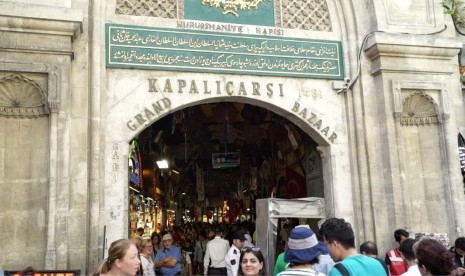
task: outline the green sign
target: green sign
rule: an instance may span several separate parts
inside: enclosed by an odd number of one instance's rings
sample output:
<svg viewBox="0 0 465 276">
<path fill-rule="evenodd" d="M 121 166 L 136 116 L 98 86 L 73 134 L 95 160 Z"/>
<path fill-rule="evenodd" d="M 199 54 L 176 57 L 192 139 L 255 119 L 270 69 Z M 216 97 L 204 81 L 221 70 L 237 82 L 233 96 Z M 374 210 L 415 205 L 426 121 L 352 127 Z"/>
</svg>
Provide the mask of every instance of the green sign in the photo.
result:
<svg viewBox="0 0 465 276">
<path fill-rule="evenodd" d="M 256 0 L 252 1 L 234 0 L 184 0 L 184 19 L 199 20 L 204 20 L 208 19 L 209 21 L 251 25 L 268 26 L 275 27 L 274 14 L 274 0 Z"/>
<path fill-rule="evenodd" d="M 335 79 L 343 79 L 343 74 L 341 42 L 252 35 L 232 34 L 148 27 L 106 24 L 106 66 L 114 68 L 129 68 L 184 71 L 247 74 Z"/>
</svg>

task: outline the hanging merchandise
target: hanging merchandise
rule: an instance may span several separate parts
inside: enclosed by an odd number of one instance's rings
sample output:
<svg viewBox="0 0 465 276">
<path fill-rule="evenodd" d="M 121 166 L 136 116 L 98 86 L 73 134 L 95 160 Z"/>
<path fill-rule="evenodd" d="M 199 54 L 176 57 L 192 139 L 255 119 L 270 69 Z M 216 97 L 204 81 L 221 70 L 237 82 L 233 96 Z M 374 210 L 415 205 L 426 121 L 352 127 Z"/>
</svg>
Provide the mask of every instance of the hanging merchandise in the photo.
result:
<svg viewBox="0 0 465 276">
<path fill-rule="evenodd" d="M 458 144 L 459 156 L 461 168 L 462 174 L 465 174 L 465 138 L 459 132 L 458 137 Z"/>
<path fill-rule="evenodd" d="M 142 169 L 140 152 L 139 150 L 138 143 L 136 140 L 132 140 L 130 144 L 129 161 L 129 169 L 128 167 L 129 175 L 129 182 L 132 187 L 138 189 L 136 190 L 140 190 L 143 186 L 142 179 Z"/>
</svg>

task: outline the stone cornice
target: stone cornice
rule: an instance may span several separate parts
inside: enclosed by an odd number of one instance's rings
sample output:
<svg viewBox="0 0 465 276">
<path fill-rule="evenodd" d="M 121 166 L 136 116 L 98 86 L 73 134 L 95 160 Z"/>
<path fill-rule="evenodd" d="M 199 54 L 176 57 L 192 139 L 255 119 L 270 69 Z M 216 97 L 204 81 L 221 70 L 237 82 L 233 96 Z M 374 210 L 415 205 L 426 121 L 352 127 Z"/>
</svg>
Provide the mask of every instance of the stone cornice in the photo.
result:
<svg viewBox="0 0 465 276">
<path fill-rule="evenodd" d="M 454 70 L 449 62 L 452 58 L 456 57 L 463 45 L 461 41 L 451 38 L 439 38 L 432 35 L 422 35 L 400 34 L 384 33 L 380 32 L 374 34 L 367 42 L 365 49 L 366 56 L 372 61 L 371 73 L 376 74 L 382 71 L 411 71 L 420 72 L 443 73 L 450 74 Z"/>
<path fill-rule="evenodd" d="M 457 54 L 462 47 L 462 42 L 457 39 L 451 38 L 437 38 L 432 35 L 420 35 L 400 34 L 384 33 L 380 32 L 375 34 L 369 39 L 368 39 L 365 51 L 368 57 L 372 60 L 380 56 L 401 56 L 406 57 L 410 56 L 414 57 L 427 56 L 431 58 L 449 59 L 457 55 Z"/>
<path fill-rule="evenodd" d="M 73 37 L 82 31 L 83 14 L 81 10 L 69 8 L 19 3 L 7 1 L 0 1 L 0 30 L 4 30 L 22 32 L 28 32 L 67 35 Z"/>
</svg>

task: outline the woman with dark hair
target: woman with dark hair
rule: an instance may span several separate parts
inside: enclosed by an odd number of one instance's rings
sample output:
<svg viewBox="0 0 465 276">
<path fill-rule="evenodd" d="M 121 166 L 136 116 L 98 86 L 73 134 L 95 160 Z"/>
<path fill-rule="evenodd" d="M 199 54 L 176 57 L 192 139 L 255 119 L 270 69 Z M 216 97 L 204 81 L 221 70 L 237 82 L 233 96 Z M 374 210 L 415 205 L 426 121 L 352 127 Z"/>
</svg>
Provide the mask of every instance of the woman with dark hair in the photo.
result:
<svg viewBox="0 0 465 276">
<path fill-rule="evenodd" d="M 238 271 L 238 275 L 243 276 L 243 275 L 248 276 L 253 276 L 266 275 L 265 262 L 264 257 L 260 250 L 260 248 L 256 247 L 244 247 L 241 251 L 240 261 L 239 259 L 240 266 Z"/>
<path fill-rule="evenodd" d="M 135 276 L 140 266 L 140 261 L 137 247 L 133 241 L 126 239 L 121 239 L 113 242 L 108 250 L 108 257 L 102 261 L 93 275 L 109 275 L 107 276 L 116 275 Z"/>
<path fill-rule="evenodd" d="M 161 242 L 160 235 L 158 233 L 154 232 L 151 235 L 151 239 L 153 248 L 151 256 L 153 261 L 155 258 L 155 257 L 159 250 L 161 250 L 160 245 L 160 240 Z"/>
<path fill-rule="evenodd" d="M 422 275 L 450 275 L 455 267 L 453 261 L 453 255 L 448 251 L 444 245 L 434 239 L 424 238 L 418 242 L 415 250 L 419 269 Z"/>
</svg>

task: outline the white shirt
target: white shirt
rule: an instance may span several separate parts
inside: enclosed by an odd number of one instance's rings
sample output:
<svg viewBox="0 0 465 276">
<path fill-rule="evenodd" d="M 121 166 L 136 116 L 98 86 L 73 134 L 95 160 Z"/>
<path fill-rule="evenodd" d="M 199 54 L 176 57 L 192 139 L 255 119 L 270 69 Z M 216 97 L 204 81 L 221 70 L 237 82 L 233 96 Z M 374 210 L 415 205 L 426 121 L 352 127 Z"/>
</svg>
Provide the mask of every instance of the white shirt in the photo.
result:
<svg viewBox="0 0 465 276">
<path fill-rule="evenodd" d="M 204 258 L 204 274 L 207 275 L 209 266 L 216 268 L 226 268 L 225 257 L 230 247 L 227 240 L 223 239 L 219 236 L 215 236 L 213 240 L 212 240 L 207 243 L 207 247 Z"/>
<path fill-rule="evenodd" d="M 227 270 L 227 275 L 230 276 L 236 276 L 238 272 L 240 255 L 241 253 L 239 249 L 233 244 L 225 257 L 226 266 Z"/>
<path fill-rule="evenodd" d="M 419 270 L 418 266 L 416 264 L 414 265 L 409 267 L 407 271 L 404 273 L 400 275 L 402 276 L 420 276 L 422 275 Z"/>
<path fill-rule="evenodd" d="M 143 276 L 155 276 L 154 264 L 151 258 L 147 258 L 143 255 L 141 253 L 140 257 L 143 271 Z"/>
</svg>

